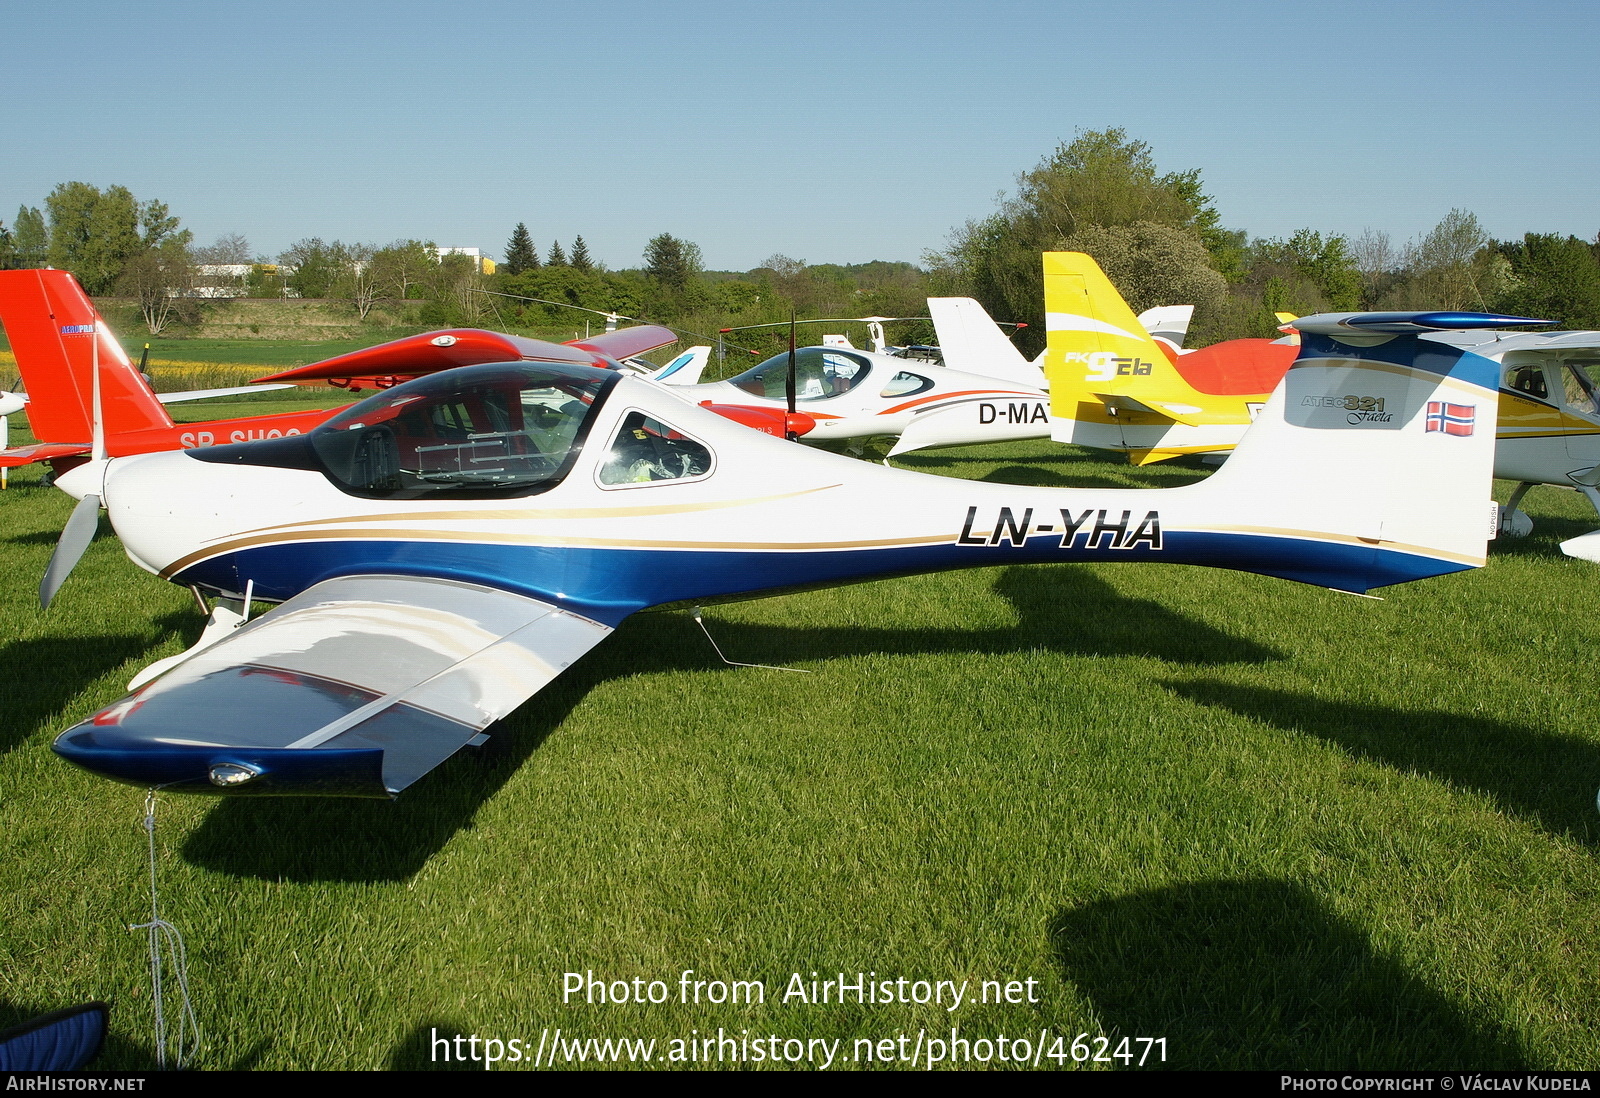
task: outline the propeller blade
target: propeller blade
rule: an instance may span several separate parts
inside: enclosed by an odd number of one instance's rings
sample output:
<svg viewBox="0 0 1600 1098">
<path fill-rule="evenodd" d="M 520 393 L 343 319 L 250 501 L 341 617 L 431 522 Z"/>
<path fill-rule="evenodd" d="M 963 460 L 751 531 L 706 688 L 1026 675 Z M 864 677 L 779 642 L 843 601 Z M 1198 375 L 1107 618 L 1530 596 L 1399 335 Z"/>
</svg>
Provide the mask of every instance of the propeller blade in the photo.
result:
<svg viewBox="0 0 1600 1098">
<path fill-rule="evenodd" d="M 46 608 L 95 537 L 98 527 L 100 504 L 99 496 L 90 494 L 84 496 L 74 509 L 59 539 L 40 584 L 39 593 L 41 608 Z"/>
<path fill-rule="evenodd" d="M 789 338 L 788 359 L 785 386 L 788 415 L 792 417 L 796 412 L 797 388 L 797 355 L 796 348 L 795 315 L 792 310 Z M 791 441 L 796 437 L 793 432 L 785 430 L 787 436 Z"/>
</svg>

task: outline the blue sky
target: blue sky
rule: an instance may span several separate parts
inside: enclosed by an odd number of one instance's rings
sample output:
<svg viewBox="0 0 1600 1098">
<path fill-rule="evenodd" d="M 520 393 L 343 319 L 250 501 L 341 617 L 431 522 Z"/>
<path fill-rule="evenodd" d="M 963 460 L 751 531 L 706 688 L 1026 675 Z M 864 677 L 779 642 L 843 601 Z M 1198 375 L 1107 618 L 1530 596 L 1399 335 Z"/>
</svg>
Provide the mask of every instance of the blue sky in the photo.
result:
<svg viewBox="0 0 1600 1098">
<path fill-rule="evenodd" d="M 747 269 L 776 251 L 814 263 L 918 258 L 963 221 L 991 213 L 998 193 L 1076 131 L 1119 126 L 1150 144 L 1163 171 L 1198 167 L 1227 224 L 1266 237 L 1305 227 L 1355 234 L 1370 226 L 1403 240 L 1429 228 L 1454 206 L 1471 210 L 1499 237 L 1540 230 L 1592 237 L 1600 227 L 1600 72 L 1593 59 L 1600 5 L 1590 2 L 1269 4 L 1083 3 L 684 2 L 261 3 L 248 5 L 149 0 L 136 5 L 57 1 L 5 13 L 0 90 L 0 220 L 67 180 L 126 185 L 140 198 L 162 198 L 203 243 L 235 231 L 268 255 L 305 236 L 381 242 L 408 236 L 500 252 L 516 221 L 526 221 L 541 250 L 582 233 L 596 257 L 614 267 L 636 266 L 646 240 L 663 230 L 699 243 L 710 268 Z"/>
</svg>

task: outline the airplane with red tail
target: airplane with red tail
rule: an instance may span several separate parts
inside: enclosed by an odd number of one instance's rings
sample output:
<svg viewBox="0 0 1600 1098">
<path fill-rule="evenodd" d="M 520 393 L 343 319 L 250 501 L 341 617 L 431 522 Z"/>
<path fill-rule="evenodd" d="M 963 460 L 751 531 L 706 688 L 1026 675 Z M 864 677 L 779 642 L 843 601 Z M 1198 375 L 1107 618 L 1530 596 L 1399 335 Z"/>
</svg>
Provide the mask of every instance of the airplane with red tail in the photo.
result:
<svg viewBox="0 0 1600 1098">
<path fill-rule="evenodd" d="M 257 391 L 312 381 L 354 391 L 389 388 L 403 379 L 467 365 L 514 361 L 534 361 L 620 370 L 622 361 L 676 341 L 672 330 L 651 324 L 625 328 L 562 344 L 473 329 L 452 329 L 407 337 L 293 370 L 239 388 L 158 394 L 122 348 L 74 276 L 59 269 L 0 270 L 0 322 L 9 338 L 26 394 L 0 394 L 0 416 L 26 409 L 35 443 L 10 449 L 0 439 L 0 470 L 46 462 L 57 476 L 90 460 L 93 443 L 93 411 L 97 374 L 106 454 L 111 457 L 275 439 L 303 434 L 340 412 L 342 408 L 308 410 L 188 423 L 175 423 L 164 407 L 169 403 Z M 791 425 L 768 409 L 740 409 L 725 411 L 736 420 L 781 437 Z"/>
</svg>

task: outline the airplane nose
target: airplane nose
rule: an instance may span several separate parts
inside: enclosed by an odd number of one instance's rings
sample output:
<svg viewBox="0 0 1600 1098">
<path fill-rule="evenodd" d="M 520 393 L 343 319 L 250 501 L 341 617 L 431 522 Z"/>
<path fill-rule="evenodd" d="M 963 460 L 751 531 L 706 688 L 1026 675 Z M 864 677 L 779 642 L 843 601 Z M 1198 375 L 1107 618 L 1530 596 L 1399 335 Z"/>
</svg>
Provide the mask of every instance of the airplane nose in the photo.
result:
<svg viewBox="0 0 1600 1098">
<path fill-rule="evenodd" d="M 106 476 L 104 500 L 110 521 L 134 562 L 158 574 L 182 559 L 254 527 L 265 525 L 269 515 L 295 516 L 326 482 L 319 472 L 200 460 L 188 451 L 169 451 L 113 460 Z"/>
<path fill-rule="evenodd" d="M 55 478 L 54 485 L 73 498 L 80 501 L 87 495 L 92 494 L 103 497 L 105 478 L 111 463 L 110 459 L 98 459 L 88 461 L 76 466 Z"/>
<path fill-rule="evenodd" d="M 110 521 L 131 559 L 148 571 L 157 572 L 179 554 L 192 520 L 193 492 L 184 475 L 188 466 L 198 465 L 180 451 L 149 454 L 111 460 L 104 474 L 103 501 Z"/>
</svg>

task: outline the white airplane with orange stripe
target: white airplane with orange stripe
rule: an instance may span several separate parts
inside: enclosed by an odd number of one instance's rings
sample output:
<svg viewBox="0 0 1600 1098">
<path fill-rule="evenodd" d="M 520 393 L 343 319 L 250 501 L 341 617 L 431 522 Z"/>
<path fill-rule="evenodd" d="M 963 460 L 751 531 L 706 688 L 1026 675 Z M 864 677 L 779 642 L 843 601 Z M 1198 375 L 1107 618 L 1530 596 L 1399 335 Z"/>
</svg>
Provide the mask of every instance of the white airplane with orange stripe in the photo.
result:
<svg viewBox="0 0 1600 1098">
<path fill-rule="evenodd" d="M 838 346 L 811 346 L 795 350 L 794 408 L 812 423 L 801 435 L 803 441 L 857 440 L 877 436 L 900 436 L 891 455 L 930 445 L 972 444 L 1044 436 L 1049 432 L 1048 398 L 1043 389 L 1010 379 L 955 370 L 896 356 Z M 784 351 L 730 379 L 675 388 L 695 403 L 785 409 L 789 399 L 789 351 Z M 960 408 L 967 423 L 958 438 L 915 441 L 915 424 Z"/>
</svg>

